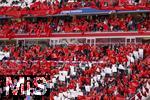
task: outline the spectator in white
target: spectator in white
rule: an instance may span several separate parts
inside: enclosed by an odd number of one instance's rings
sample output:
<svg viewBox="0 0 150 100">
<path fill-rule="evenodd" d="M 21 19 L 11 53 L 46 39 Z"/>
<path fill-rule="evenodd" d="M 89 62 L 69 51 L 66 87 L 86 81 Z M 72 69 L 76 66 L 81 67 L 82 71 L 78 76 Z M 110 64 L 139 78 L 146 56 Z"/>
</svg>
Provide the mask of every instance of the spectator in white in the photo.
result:
<svg viewBox="0 0 150 100">
<path fill-rule="evenodd" d="M 63 75 L 63 73 L 59 74 L 59 80 L 65 82 L 66 78 L 67 77 Z"/>
<path fill-rule="evenodd" d="M 60 97 L 58 96 L 54 96 L 54 100 L 60 100 Z"/>
<path fill-rule="evenodd" d="M 114 27 L 112 25 L 111 24 L 110 29 L 112 32 Z"/>
<path fill-rule="evenodd" d="M 125 70 L 125 67 L 121 64 L 120 63 L 118 69 L 121 70 Z"/>
<path fill-rule="evenodd" d="M 111 75 L 112 74 L 111 69 L 112 68 L 106 67 L 104 70 L 105 73 L 109 75 Z"/>
<path fill-rule="evenodd" d="M 135 60 L 132 53 L 130 55 L 130 62 L 133 63 L 134 63 Z"/>
<path fill-rule="evenodd" d="M 106 73 L 105 74 L 104 68 L 101 73 L 101 76 L 105 77 Z"/>
<path fill-rule="evenodd" d="M 135 58 L 135 60 L 138 60 L 139 59 L 139 55 L 138 51 L 133 51 L 133 54 Z"/>
<path fill-rule="evenodd" d="M 56 83 L 56 78 L 53 78 L 52 81 L 52 83 Z"/>
<path fill-rule="evenodd" d="M 91 89 L 91 86 L 87 85 L 85 87 L 86 92 L 88 92 L 89 93 Z"/>
<path fill-rule="evenodd" d="M 77 2 L 77 0 L 68 0 L 68 2 Z"/>
<path fill-rule="evenodd" d="M 76 84 L 76 89 L 77 91 L 81 91 L 79 87 L 79 83 Z"/>
<path fill-rule="evenodd" d="M 76 75 L 75 68 L 74 66 L 70 66 L 70 75 Z"/>
<path fill-rule="evenodd" d="M 112 72 L 115 73 L 117 72 L 117 69 L 116 64 L 113 64 L 112 67 Z"/>
<path fill-rule="evenodd" d="M 57 32 L 60 32 L 61 30 L 61 28 L 58 24 L 57 28 Z"/>
<path fill-rule="evenodd" d="M 143 59 L 143 56 L 144 52 L 142 48 L 140 48 L 138 49 L 139 55 L 139 57 Z"/>
<path fill-rule="evenodd" d="M 127 56 L 127 60 L 128 58 L 127 65 L 128 66 L 129 66 L 131 62 L 131 58 L 128 54 Z"/>
<path fill-rule="evenodd" d="M 50 90 L 54 87 L 54 83 L 51 83 L 50 81 Z"/>
</svg>

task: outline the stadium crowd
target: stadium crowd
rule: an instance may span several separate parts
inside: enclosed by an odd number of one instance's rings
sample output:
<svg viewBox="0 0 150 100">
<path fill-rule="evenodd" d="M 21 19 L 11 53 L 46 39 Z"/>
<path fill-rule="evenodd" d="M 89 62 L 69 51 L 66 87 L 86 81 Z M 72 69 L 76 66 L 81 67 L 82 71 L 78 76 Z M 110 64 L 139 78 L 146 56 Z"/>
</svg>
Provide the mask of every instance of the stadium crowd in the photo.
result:
<svg viewBox="0 0 150 100">
<path fill-rule="evenodd" d="M 140 89 L 147 81 L 149 84 L 150 71 L 149 62 L 145 60 L 150 54 L 150 45 L 148 44 L 129 45 L 125 46 L 119 46 L 104 48 L 100 46 L 91 46 L 84 44 L 86 45 L 71 45 L 63 47 L 64 46 L 48 47 L 42 47 L 38 45 L 27 47 L 7 46 L 1 47 L 1 51 L 9 53 L 7 57 L 1 58 L 0 65 L 0 74 L 3 75 L 50 75 L 49 87 L 50 89 L 50 100 L 69 100 L 67 99 L 88 100 L 109 100 L 110 98 L 113 100 L 122 100 L 131 98 L 137 92 L 141 91 L 141 95 L 147 96 L 148 88 Z M 141 99 L 140 95 L 138 98 Z"/>
<path fill-rule="evenodd" d="M 1 0 L 0 5 L 1 6 L 0 11 L 0 15 L 4 15 L 16 17 L 18 17 L 16 18 L 29 15 L 38 16 L 43 16 L 57 14 L 61 12 L 61 11 L 77 9 L 84 7 L 90 7 L 98 9 L 104 9 L 121 10 L 130 10 L 145 9 L 149 9 L 150 7 L 150 1 L 148 0 L 110 0 L 112 1 L 106 0 L 72 0 L 72 2 L 68 0 Z"/>
<path fill-rule="evenodd" d="M 45 86 L 50 89 L 50 100 L 118 100 L 133 99 L 142 99 L 142 96 L 147 97 L 149 91 L 150 85 L 150 56 L 150 44 L 138 44 L 118 45 L 105 47 L 101 46 L 90 46 L 87 44 L 80 45 L 70 45 L 45 46 L 36 45 L 28 46 L 24 46 L 8 45 L 0 46 L 0 75 L 3 76 L 20 75 L 18 76 L 25 75 L 37 76 L 43 75 L 47 76 L 49 80 Z M 125 14 L 125 16 L 117 15 L 111 15 L 77 16 L 53 17 L 36 19 L 36 18 L 31 19 L 25 18 L 19 18 L 25 15 L 42 16 L 56 14 L 61 12 L 61 11 L 77 9 L 84 7 L 88 7 L 105 10 L 106 9 L 121 10 L 150 9 L 150 0 L 110 0 L 88 0 L 0 0 L 0 15 L 12 16 L 21 19 L 10 19 L 0 20 L 0 36 L 12 38 L 17 34 L 26 34 L 39 36 L 44 34 L 49 37 L 52 33 L 63 33 L 80 32 L 84 34 L 84 32 L 109 32 L 146 31 L 150 31 L 150 14 L 147 13 L 143 14 L 143 13 L 134 15 L 132 14 Z M 3 78 L 0 78 L 0 97 L 3 91 L 7 89 L 2 87 L 2 82 Z M 8 79 L 5 85 L 9 85 L 9 77 Z M 139 91 L 141 93 L 135 97 L 134 97 Z M 17 92 L 13 90 L 13 94 L 17 94 Z M 37 82 L 34 82 L 34 85 L 37 85 Z M 17 82 L 15 85 L 17 86 Z"/>
<path fill-rule="evenodd" d="M 95 7 L 99 8 L 103 6 L 114 6 L 112 7 L 118 6 L 125 5 L 123 6 L 128 5 L 142 5 L 147 6 L 145 5 L 149 4 L 149 0 L 113 0 L 109 2 L 109 0 L 1 0 L 0 3 L 1 6 L 19 6 L 23 8 L 25 7 L 29 7 L 34 4 L 38 2 L 40 2 L 46 5 L 51 6 L 56 6 L 60 8 L 64 7 L 67 8 L 74 9 L 84 7 Z"/>
<path fill-rule="evenodd" d="M 22 34 L 35 35 L 39 36 L 43 34 L 46 34 L 46 36 L 50 36 L 52 32 L 53 33 L 57 33 L 82 32 L 82 33 L 87 32 L 98 32 L 96 31 L 103 32 L 116 32 L 121 31 L 119 32 L 136 31 L 149 31 L 150 29 L 150 15 L 148 14 L 139 14 L 136 16 L 134 16 L 130 14 L 129 14 L 125 16 L 114 15 L 116 16 L 94 16 L 90 16 L 72 17 L 53 17 L 47 20 L 43 19 L 36 21 L 31 21 L 27 20 L 21 21 L 11 21 L 13 20 L 6 21 L 2 21 L 0 27 L 0 35 L 7 37 L 12 37 L 16 34 Z"/>
</svg>

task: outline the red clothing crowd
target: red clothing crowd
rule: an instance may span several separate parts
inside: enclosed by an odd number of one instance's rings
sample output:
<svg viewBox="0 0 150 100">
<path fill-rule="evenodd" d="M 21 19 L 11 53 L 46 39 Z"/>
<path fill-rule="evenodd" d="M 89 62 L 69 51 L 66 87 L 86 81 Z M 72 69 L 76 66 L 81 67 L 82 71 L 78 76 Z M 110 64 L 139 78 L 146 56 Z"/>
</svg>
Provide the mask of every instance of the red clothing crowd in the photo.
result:
<svg viewBox="0 0 150 100">
<path fill-rule="evenodd" d="M 98 32 L 96 31 L 103 32 L 116 32 L 121 31 L 119 32 L 134 31 L 149 31 L 150 29 L 150 15 L 148 14 L 138 14 L 135 16 L 129 14 L 121 18 L 119 15 L 113 16 L 87 16 L 83 17 L 83 16 L 75 18 L 73 17 L 53 17 L 49 19 L 45 20 L 42 19 L 35 22 L 25 20 L 23 21 L 18 22 L 10 21 L 5 21 L 1 22 L 0 29 L 0 35 L 9 38 L 13 38 L 15 35 L 20 34 L 24 34 L 40 36 L 44 35 L 49 36 L 52 34 L 50 33 L 57 33 L 80 32 L 84 33 L 85 32 Z"/>
<path fill-rule="evenodd" d="M 129 10 L 146 9 L 150 9 L 150 5 L 149 0 L 110 0 L 94 0 L 88 1 L 90 0 L 78 0 L 74 2 L 70 2 L 67 0 L 54 0 L 56 1 L 40 0 L 43 2 L 41 2 L 38 0 L 28 1 L 30 0 L 19 0 L 15 1 L 9 0 L 2 0 L 0 3 L 1 7 L 2 6 L 0 9 L 0 15 L 4 15 L 16 17 L 18 17 L 16 18 L 29 15 L 38 16 L 43 16 L 57 14 L 61 12 L 62 11 L 67 10 L 71 10 L 80 8 L 85 7 L 90 7 L 98 9 L 102 9 L 123 10 Z"/>
<path fill-rule="evenodd" d="M 38 45 L 27 47 L 6 46 L 1 48 L 1 51 L 6 52 L 10 52 L 10 57 L 4 57 L 0 62 L 0 75 L 40 75 L 50 74 L 50 100 L 72 99 L 83 100 L 92 100 L 90 99 L 98 100 L 102 99 L 103 100 L 122 100 L 129 99 L 137 93 L 141 87 L 145 82 L 149 82 L 148 80 L 150 77 L 150 62 L 144 59 L 150 55 L 150 44 L 136 44 L 138 45 L 117 46 L 114 48 L 105 48 L 97 46 L 82 45 L 78 46 L 76 45 L 70 45 L 66 47 L 59 46 L 53 47 L 47 47 L 43 48 Z M 148 95 L 143 91 L 140 92 L 145 96 Z M 146 91 L 150 91 L 146 88 L 145 89 Z"/>
</svg>

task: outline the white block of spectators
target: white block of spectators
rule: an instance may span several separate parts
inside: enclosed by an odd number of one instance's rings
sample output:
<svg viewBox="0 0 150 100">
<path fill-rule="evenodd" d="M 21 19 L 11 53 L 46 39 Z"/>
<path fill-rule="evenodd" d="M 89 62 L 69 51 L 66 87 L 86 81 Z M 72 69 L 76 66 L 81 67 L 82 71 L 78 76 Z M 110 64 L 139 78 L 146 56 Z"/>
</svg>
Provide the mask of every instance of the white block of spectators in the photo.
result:
<svg viewBox="0 0 150 100">
<path fill-rule="evenodd" d="M 56 78 L 52 78 L 52 82 L 55 83 L 56 83 Z"/>
<path fill-rule="evenodd" d="M 133 51 L 133 54 L 136 60 L 140 58 L 139 57 L 138 51 Z"/>
<path fill-rule="evenodd" d="M 86 86 L 85 87 L 86 92 L 90 92 L 91 88 L 92 87 L 88 85 Z"/>
<path fill-rule="evenodd" d="M 35 91 L 32 93 L 35 95 L 42 95 L 41 92 L 42 91 L 37 91 L 39 90 Z"/>
<path fill-rule="evenodd" d="M 39 86 L 42 90 L 43 88 L 44 90 L 45 86 L 41 84 L 38 84 L 38 88 Z"/>
<path fill-rule="evenodd" d="M 117 72 L 117 69 L 116 64 L 113 64 L 112 67 L 112 71 L 113 73 Z"/>
<path fill-rule="evenodd" d="M 71 75 L 75 75 L 76 73 L 75 74 L 75 70 L 74 66 L 70 66 L 70 71 Z"/>
<path fill-rule="evenodd" d="M 59 75 L 67 76 L 68 74 L 68 72 L 66 71 L 61 71 L 60 70 Z"/>
<path fill-rule="evenodd" d="M 101 75 L 101 76 L 105 77 L 106 73 L 105 74 L 104 70 L 102 70 Z"/>
<path fill-rule="evenodd" d="M 130 57 L 130 62 L 134 63 L 135 62 L 135 58 L 134 60 L 133 56 Z"/>
<path fill-rule="evenodd" d="M 61 81 L 65 82 L 66 77 L 65 76 L 61 74 L 60 76 L 59 74 L 59 81 Z"/>
<path fill-rule="evenodd" d="M 105 73 L 108 74 L 112 74 L 112 73 L 110 68 L 106 67 L 104 70 Z"/>
<path fill-rule="evenodd" d="M 124 66 L 121 64 L 120 63 L 118 69 L 123 70 L 125 70 Z"/>
<path fill-rule="evenodd" d="M 0 60 L 1 60 L 5 57 L 9 58 L 10 56 L 10 52 L 6 52 L 0 51 Z"/>
<path fill-rule="evenodd" d="M 131 62 L 131 57 L 128 55 L 126 56 L 128 60 L 127 62 L 127 66 L 129 66 Z"/>
<path fill-rule="evenodd" d="M 50 89 L 52 89 L 54 85 L 53 83 L 50 83 Z"/>
<path fill-rule="evenodd" d="M 139 48 L 141 49 L 138 49 L 139 55 L 139 57 L 143 59 L 143 55 L 144 53 L 143 49 Z"/>
</svg>

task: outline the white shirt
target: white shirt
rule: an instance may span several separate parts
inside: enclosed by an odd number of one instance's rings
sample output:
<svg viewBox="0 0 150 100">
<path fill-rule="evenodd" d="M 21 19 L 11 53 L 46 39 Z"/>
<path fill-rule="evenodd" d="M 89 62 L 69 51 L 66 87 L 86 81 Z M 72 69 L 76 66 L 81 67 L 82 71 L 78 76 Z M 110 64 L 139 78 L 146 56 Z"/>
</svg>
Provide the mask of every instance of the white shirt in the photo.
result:
<svg viewBox="0 0 150 100">
<path fill-rule="evenodd" d="M 74 70 L 74 66 L 70 66 L 70 71 L 71 75 L 73 75 L 75 71 Z"/>
<path fill-rule="evenodd" d="M 53 83 L 50 83 L 50 88 L 51 88 L 55 85 Z"/>
<path fill-rule="evenodd" d="M 117 70 L 116 64 L 113 64 L 112 67 L 112 71 L 113 73 L 118 71 Z"/>
<path fill-rule="evenodd" d="M 105 68 L 104 70 L 106 74 L 111 74 L 112 73 L 110 68 Z"/>
<path fill-rule="evenodd" d="M 92 67 L 92 63 L 89 62 L 89 67 L 91 68 Z"/>
<path fill-rule="evenodd" d="M 34 91 L 33 94 L 37 95 L 41 95 L 43 94 L 39 91 Z"/>
<path fill-rule="evenodd" d="M 95 87 L 98 87 L 99 86 L 98 82 L 95 82 Z"/>
<path fill-rule="evenodd" d="M 104 78 L 106 73 L 104 71 L 103 70 L 101 73 L 101 74 Z"/>
<path fill-rule="evenodd" d="M 133 64 L 134 62 L 135 61 L 133 57 L 131 56 L 130 60 Z"/>
<path fill-rule="evenodd" d="M 60 100 L 60 98 L 56 96 L 54 96 L 54 100 Z"/>
<path fill-rule="evenodd" d="M 120 64 L 118 68 L 119 69 L 125 70 L 124 66 L 121 64 Z"/>
<path fill-rule="evenodd" d="M 59 73 L 59 77 L 60 75 L 67 76 L 68 72 L 66 71 L 60 71 Z"/>
<path fill-rule="evenodd" d="M 61 75 L 59 77 L 60 82 L 61 81 L 65 81 L 65 76 Z"/>
<path fill-rule="evenodd" d="M 45 86 L 41 84 L 38 84 L 38 88 L 39 87 L 43 89 L 45 88 Z"/>
<path fill-rule="evenodd" d="M 88 92 L 90 92 L 91 87 L 89 86 L 85 86 L 85 90 Z"/>
<path fill-rule="evenodd" d="M 100 80 L 101 76 L 102 75 L 97 75 L 97 80 Z"/>
<path fill-rule="evenodd" d="M 54 83 L 56 83 L 56 78 L 53 78 L 52 81 Z"/>
<path fill-rule="evenodd" d="M 139 55 L 142 59 L 143 57 L 143 51 L 144 53 L 143 49 L 139 49 L 138 51 L 139 53 Z"/>
<path fill-rule="evenodd" d="M 133 51 L 133 53 L 135 57 L 135 59 L 139 59 L 139 56 L 138 51 Z"/>
</svg>

